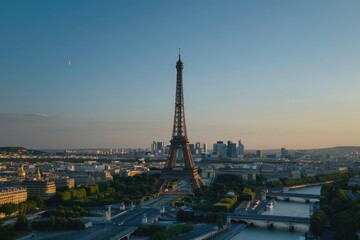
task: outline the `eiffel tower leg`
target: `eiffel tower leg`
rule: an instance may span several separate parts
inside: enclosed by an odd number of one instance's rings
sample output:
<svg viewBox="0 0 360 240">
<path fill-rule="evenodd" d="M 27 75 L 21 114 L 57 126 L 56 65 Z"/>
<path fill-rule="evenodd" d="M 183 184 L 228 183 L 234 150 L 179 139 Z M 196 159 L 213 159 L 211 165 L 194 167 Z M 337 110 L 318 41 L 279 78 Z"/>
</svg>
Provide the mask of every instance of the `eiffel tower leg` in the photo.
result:
<svg viewBox="0 0 360 240">
<path fill-rule="evenodd" d="M 185 166 L 187 168 L 193 168 L 194 166 L 193 158 L 192 157 L 189 146 L 188 144 L 185 144 L 182 149 L 183 151 Z"/>
<path fill-rule="evenodd" d="M 168 187 L 172 180 L 169 178 L 165 180 L 161 187 L 161 189 L 166 189 Z"/>
<path fill-rule="evenodd" d="M 172 148 L 171 146 L 170 153 L 170 157 L 167 163 L 167 166 L 165 167 L 170 168 L 175 167 L 176 163 L 177 156 L 176 155 L 177 153 L 177 149 L 176 148 Z"/>
<path fill-rule="evenodd" d="M 203 185 L 204 187 L 204 185 L 197 171 L 197 169 L 193 171 L 193 187 L 196 189 L 198 189 L 202 187 Z"/>
<path fill-rule="evenodd" d="M 161 175 L 158 181 L 156 188 L 157 191 L 160 191 L 167 187 L 167 185 L 169 185 L 168 177 Z"/>
</svg>

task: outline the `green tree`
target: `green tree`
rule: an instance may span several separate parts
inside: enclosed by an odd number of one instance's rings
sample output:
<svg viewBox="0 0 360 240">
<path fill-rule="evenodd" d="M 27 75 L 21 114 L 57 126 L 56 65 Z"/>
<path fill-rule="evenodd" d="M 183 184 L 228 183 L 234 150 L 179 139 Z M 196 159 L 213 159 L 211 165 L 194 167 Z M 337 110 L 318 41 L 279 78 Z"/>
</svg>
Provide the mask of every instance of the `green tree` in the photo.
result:
<svg viewBox="0 0 360 240">
<path fill-rule="evenodd" d="M 219 229 L 223 228 L 224 227 L 226 222 L 226 218 L 227 218 L 225 213 L 219 213 L 218 215 L 217 213 L 216 222 L 217 224 Z"/>
<path fill-rule="evenodd" d="M 25 214 L 27 211 L 28 210 L 28 206 L 27 202 L 22 202 L 18 204 L 19 215 L 20 214 Z"/>
<path fill-rule="evenodd" d="M 106 182 L 100 182 L 96 185 L 98 185 L 99 189 L 100 192 L 104 192 L 104 191 L 108 190 L 109 186 L 110 185 Z"/>
<path fill-rule="evenodd" d="M 27 201 L 27 209 L 30 210 L 35 210 L 36 208 L 36 202 L 34 200 L 31 200 Z"/>
<path fill-rule="evenodd" d="M 72 199 L 72 195 L 70 191 L 65 191 L 61 193 L 60 194 L 61 201 L 68 201 Z"/>
<path fill-rule="evenodd" d="M 81 230 L 85 229 L 85 226 L 83 221 L 79 218 L 69 218 L 67 222 L 67 225 L 68 229 L 75 230 Z"/>
<path fill-rule="evenodd" d="M 326 216 L 326 215 L 323 211 L 319 210 L 320 211 L 316 211 L 312 216 L 312 217 L 310 221 L 310 228 L 309 228 L 312 234 L 314 234 L 314 236 L 320 236 L 325 228 L 327 219 Z"/>
<path fill-rule="evenodd" d="M 0 208 L 0 212 L 4 213 L 7 216 L 9 216 L 17 211 L 18 211 L 18 205 L 13 203 L 7 203 L 3 205 Z"/>
<path fill-rule="evenodd" d="M 342 208 L 344 203 L 337 197 L 334 197 L 331 201 L 331 206 L 336 210 L 334 211 L 339 212 Z"/>
<path fill-rule="evenodd" d="M 44 200 L 43 198 L 39 196 L 34 196 L 36 197 L 31 197 L 33 198 L 29 199 L 35 201 L 36 205 L 36 207 L 41 208 L 45 207 L 44 206 Z"/>
<path fill-rule="evenodd" d="M 336 229 L 336 239 L 341 240 L 345 239 L 348 240 L 355 240 L 357 239 L 356 234 L 357 226 L 356 222 L 354 222 L 352 217 L 348 215 L 349 216 L 344 216 L 341 221 L 342 221 Z"/>
<path fill-rule="evenodd" d="M 57 230 L 65 230 L 67 227 L 67 220 L 64 218 L 60 217 L 56 217 L 54 223 L 54 228 Z"/>
</svg>

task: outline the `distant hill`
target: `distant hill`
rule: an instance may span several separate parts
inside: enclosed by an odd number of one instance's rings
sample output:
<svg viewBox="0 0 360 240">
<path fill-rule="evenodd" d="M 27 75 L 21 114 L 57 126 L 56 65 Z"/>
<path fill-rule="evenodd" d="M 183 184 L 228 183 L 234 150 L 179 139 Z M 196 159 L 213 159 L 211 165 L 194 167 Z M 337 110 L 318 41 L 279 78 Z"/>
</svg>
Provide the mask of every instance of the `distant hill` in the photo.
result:
<svg viewBox="0 0 360 240">
<path fill-rule="evenodd" d="M 295 151 L 313 152 L 326 153 L 343 153 L 360 152 L 360 146 L 338 146 L 334 147 L 320 148 L 304 149 L 300 149 L 302 148 L 296 149 L 288 149 L 290 152 Z M 262 149 L 262 151 L 263 155 L 270 154 L 279 154 L 280 152 L 280 148 L 278 149 Z M 257 151 L 252 149 L 248 149 L 244 151 L 247 153 L 254 153 Z"/>
<path fill-rule="evenodd" d="M 313 150 L 321 152 L 334 153 L 345 153 L 356 152 L 360 152 L 360 146 L 337 146 L 335 147 L 325 148 L 315 149 L 311 149 Z"/>
<path fill-rule="evenodd" d="M 11 154 L 28 155 L 40 155 L 44 153 L 44 152 L 36 150 L 33 150 L 22 147 L 0 147 L 0 154 Z"/>
</svg>

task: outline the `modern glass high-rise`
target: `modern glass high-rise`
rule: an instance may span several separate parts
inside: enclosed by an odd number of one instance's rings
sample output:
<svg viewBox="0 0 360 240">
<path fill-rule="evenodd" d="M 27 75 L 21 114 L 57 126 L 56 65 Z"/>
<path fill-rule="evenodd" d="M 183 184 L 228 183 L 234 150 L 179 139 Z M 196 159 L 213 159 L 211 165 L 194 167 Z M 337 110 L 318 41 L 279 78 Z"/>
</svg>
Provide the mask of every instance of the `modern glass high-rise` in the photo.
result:
<svg viewBox="0 0 360 240">
<path fill-rule="evenodd" d="M 238 155 L 243 156 L 244 154 L 244 146 L 242 142 L 240 141 L 242 140 L 239 140 L 238 145 Z"/>
<path fill-rule="evenodd" d="M 231 142 L 233 141 L 228 141 L 227 146 L 227 157 L 230 158 L 236 158 L 237 156 L 237 154 L 236 143 Z"/>
</svg>

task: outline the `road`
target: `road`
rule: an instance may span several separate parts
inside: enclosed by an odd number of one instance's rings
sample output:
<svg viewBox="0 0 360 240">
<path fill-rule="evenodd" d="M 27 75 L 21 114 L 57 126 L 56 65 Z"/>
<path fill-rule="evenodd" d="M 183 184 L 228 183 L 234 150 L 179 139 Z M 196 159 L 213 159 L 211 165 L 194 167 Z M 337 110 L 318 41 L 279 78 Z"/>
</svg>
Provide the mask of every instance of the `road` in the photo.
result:
<svg viewBox="0 0 360 240">
<path fill-rule="evenodd" d="M 40 240 L 44 239 L 61 240 L 65 239 L 68 240 L 96 240 L 107 239 L 115 235 L 120 232 L 130 228 L 137 227 L 141 224 L 145 213 L 149 221 L 150 220 L 159 215 L 159 211 L 162 207 L 167 205 L 173 200 L 177 198 L 177 196 L 165 196 L 155 200 L 149 201 L 142 206 L 138 206 L 121 215 L 117 217 L 113 218 L 111 223 L 103 224 L 99 224 L 91 228 L 86 229 L 82 231 L 54 232 L 43 232 L 32 234 L 22 239 L 26 240 Z"/>
</svg>

